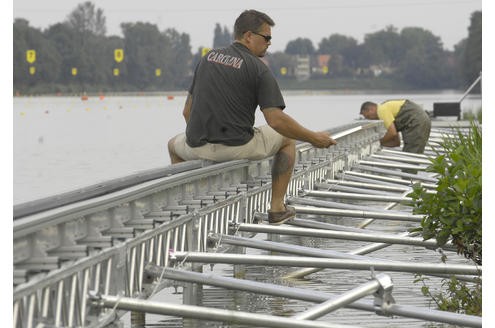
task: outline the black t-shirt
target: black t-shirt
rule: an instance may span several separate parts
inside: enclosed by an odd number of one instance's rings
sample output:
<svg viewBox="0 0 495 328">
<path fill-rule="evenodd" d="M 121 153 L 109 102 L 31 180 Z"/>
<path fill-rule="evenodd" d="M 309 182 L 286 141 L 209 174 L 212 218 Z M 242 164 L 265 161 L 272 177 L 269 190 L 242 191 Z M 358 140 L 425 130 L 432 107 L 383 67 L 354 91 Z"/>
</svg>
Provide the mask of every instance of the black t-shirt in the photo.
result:
<svg viewBox="0 0 495 328">
<path fill-rule="evenodd" d="M 261 110 L 268 107 L 285 108 L 285 103 L 276 79 L 266 65 L 247 48 L 239 43 L 234 43 L 228 47 L 212 50 L 202 58 L 196 69 L 193 81 L 189 91 L 192 96 L 192 107 L 186 130 L 187 144 L 192 147 L 198 147 L 208 143 L 218 143 L 233 146 L 242 145 L 250 141 L 254 133 L 255 110 L 259 106 Z"/>
</svg>

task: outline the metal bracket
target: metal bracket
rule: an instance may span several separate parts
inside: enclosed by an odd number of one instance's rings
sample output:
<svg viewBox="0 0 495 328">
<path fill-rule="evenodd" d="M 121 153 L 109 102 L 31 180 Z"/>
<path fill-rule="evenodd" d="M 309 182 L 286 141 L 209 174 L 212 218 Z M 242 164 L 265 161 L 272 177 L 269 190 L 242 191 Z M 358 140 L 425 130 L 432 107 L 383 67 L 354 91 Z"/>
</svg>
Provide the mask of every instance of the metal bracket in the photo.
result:
<svg viewBox="0 0 495 328">
<path fill-rule="evenodd" d="M 94 290 L 89 290 L 87 293 L 86 297 L 86 301 L 91 313 L 96 316 L 100 316 L 102 312 L 101 293 Z"/>
<path fill-rule="evenodd" d="M 375 279 L 379 282 L 380 286 L 378 290 L 374 294 L 374 304 L 375 312 L 379 315 L 388 315 L 388 309 L 391 305 L 396 303 L 392 295 L 393 285 L 392 279 L 389 275 L 381 273 L 381 274 L 376 275 Z"/>
<path fill-rule="evenodd" d="M 229 221 L 228 225 L 229 231 L 229 235 L 232 234 L 234 234 L 234 232 L 238 231 L 240 224 L 238 223 L 232 222 L 234 221 Z"/>
</svg>

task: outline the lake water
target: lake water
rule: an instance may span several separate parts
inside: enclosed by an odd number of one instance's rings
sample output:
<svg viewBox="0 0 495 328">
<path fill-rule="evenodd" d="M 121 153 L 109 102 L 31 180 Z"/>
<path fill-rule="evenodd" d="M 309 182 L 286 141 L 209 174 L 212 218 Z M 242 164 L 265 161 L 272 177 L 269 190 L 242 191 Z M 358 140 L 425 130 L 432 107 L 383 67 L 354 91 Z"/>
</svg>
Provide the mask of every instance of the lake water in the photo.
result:
<svg viewBox="0 0 495 328">
<path fill-rule="evenodd" d="M 85 101 L 78 97 L 14 97 L 13 102 L 13 199 L 15 204 L 53 195 L 144 170 L 170 165 L 167 149 L 167 140 L 186 129 L 182 112 L 185 94 L 177 94 L 170 97 L 165 95 L 149 96 L 123 96 L 91 97 Z M 406 94 L 385 94 L 310 92 L 285 92 L 286 112 L 308 128 L 315 130 L 323 130 L 349 123 L 358 118 L 359 107 L 362 102 L 368 100 L 379 102 L 392 98 L 406 97 L 423 105 L 425 109 L 431 110 L 434 102 L 458 101 L 463 94 L 457 92 Z M 462 101 L 462 109 L 475 111 L 481 107 L 481 97 L 471 96 Z M 256 125 L 264 124 L 263 116 L 259 110 L 256 117 Z"/>
</svg>

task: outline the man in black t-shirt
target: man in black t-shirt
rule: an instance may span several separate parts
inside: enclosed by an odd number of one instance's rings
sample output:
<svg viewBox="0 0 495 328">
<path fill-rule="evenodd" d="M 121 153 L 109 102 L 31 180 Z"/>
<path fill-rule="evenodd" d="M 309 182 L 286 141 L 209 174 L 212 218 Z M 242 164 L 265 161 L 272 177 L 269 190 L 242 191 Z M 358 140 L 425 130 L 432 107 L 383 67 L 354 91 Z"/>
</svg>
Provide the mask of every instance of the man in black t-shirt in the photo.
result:
<svg viewBox="0 0 495 328">
<path fill-rule="evenodd" d="M 204 159 L 219 162 L 240 159 L 258 160 L 274 155 L 272 170 L 272 198 L 268 215 L 270 224 L 280 224 L 295 216 L 294 208 L 285 205 L 284 200 L 295 162 L 295 140 L 306 141 L 319 148 L 326 148 L 336 144 L 328 132 L 315 132 L 307 129 L 283 112 L 285 104 L 277 82 L 271 71 L 259 58 L 264 56 L 271 42 L 271 27 L 275 25 L 269 16 L 255 10 L 245 10 L 237 19 L 234 26 L 235 42 L 228 47 L 212 50 L 203 57 L 196 68 L 192 84 L 187 97 L 183 112 L 187 124 L 186 131 L 169 140 L 168 147 L 172 164 L 187 160 Z M 259 106 L 268 124 L 258 128 L 254 128 L 255 110 Z"/>
</svg>

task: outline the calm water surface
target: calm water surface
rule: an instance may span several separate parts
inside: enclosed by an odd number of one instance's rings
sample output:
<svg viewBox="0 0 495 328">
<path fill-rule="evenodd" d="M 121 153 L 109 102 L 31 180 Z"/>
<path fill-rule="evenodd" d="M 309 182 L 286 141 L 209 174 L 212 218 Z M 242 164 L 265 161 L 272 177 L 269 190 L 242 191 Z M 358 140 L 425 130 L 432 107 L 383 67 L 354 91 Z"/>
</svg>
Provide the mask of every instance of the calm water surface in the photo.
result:
<svg viewBox="0 0 495 328">
<path fill-rule="evenodd" d="M 172 100 L 164 96 L 119 96 L 100 98 L 91 96 L 86 102 L 77 97 L 15 97 L 13 103 L 13 132 L 14 136 L 13 165 L 14 204 L 49 196 L 144 170 L 167 166 L 170 162 L 166 148 L 167 140 L 186 129 L 182 112 L 185 95 L 176 95 Z M 341 94 L 306 92 L 285 93 L 286 112 L 308 128 L 316 130 L 323 130 L 349 123 L 358 118 L 359 106 L 363 101 L 370 100 L 377 102 L 392 98 L 407 97 L 421 104 L 431 111 L 433 102 L 452 101 L 459 101 L 461 94 L 452 92 L 437 94 Z M 462 104 L 463 110 L 475 110 L 481 106 L 480 97 L 466 98 Z M 262 114 L 259 110 L 255 120 L 257 125 L 265 124 Z"/>
</svg>

